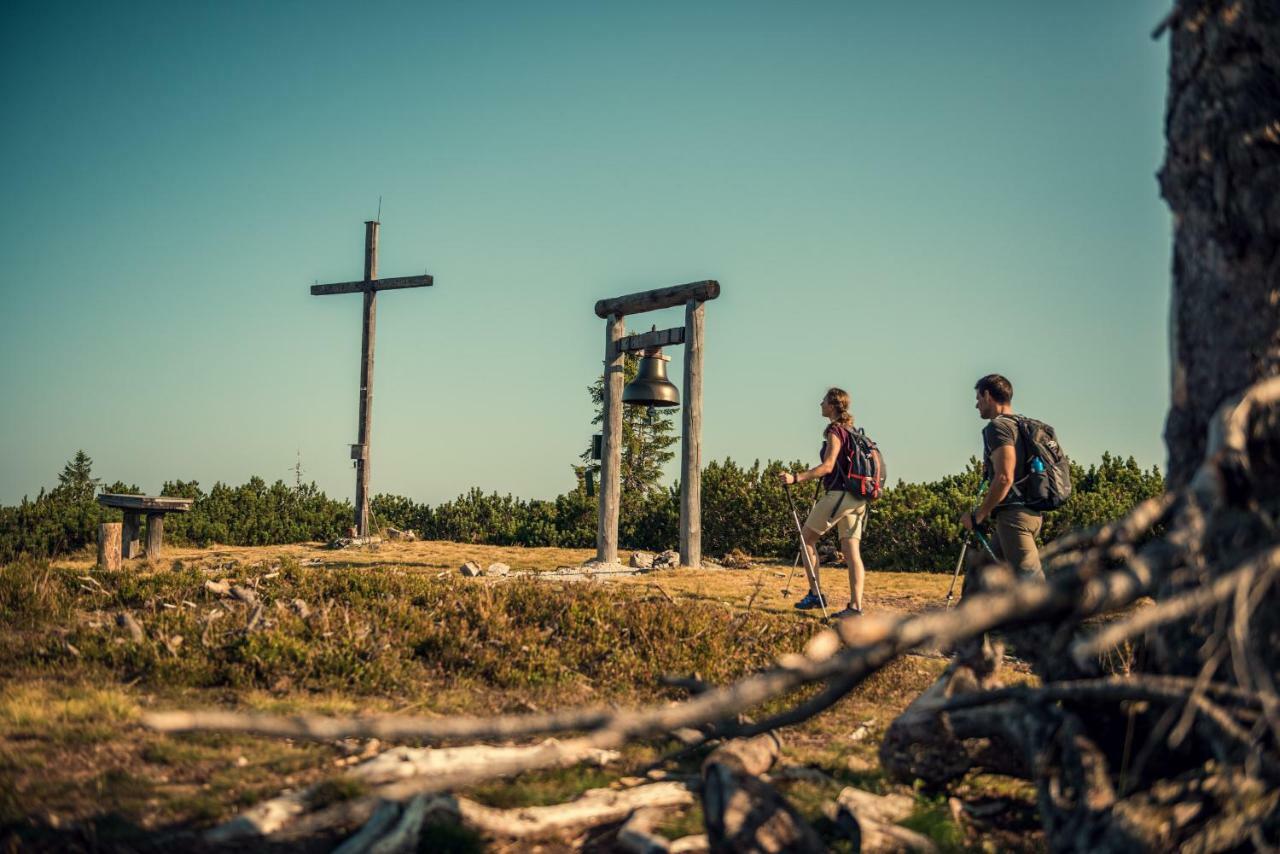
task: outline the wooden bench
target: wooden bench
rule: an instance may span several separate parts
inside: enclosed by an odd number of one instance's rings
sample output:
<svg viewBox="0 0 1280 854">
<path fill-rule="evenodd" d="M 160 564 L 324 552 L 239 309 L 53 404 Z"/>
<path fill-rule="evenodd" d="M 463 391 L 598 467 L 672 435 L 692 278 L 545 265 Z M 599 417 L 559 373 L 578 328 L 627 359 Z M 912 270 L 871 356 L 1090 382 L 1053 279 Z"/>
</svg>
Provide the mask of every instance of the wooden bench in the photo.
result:
<svg viewBox="0 0 1280 854">
<path fill-rule="evenodd" d="M 104 506 L 124 510 L 124 520 L 121 535 L 121 556 L 126 559 L 140 557 L 143 553 L 140 546 L 141 516 L 145 513 L 147 533 L 145 555 L 152 559 L 159 557 L 163 549 L 163 520 L 165 514 L 173 512 L 188 512 L 194 500 L 184 498 L 103 493 L 97 496 L 98 503 Z"/>
</svg>

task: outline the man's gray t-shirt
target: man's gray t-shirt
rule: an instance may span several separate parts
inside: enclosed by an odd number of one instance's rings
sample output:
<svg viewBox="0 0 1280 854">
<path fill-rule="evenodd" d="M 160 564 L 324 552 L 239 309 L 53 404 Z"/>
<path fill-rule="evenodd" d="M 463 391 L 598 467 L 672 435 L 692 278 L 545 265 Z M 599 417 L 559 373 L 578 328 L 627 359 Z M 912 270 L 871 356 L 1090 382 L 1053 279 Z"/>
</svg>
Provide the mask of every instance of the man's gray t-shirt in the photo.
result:
<svg viewBox="0 0 1280 854">
<path fill-rule="evenodd" d="M 1014 474 L 1015 482 L 1022 477 L 1026 469 L 1025 451 L 1018 439 L 1018 427 L 1014 416 L 1000 415 L 990 420 L 982 430 L 983 446 L 983 477 L 989 484 L 994 474 L 990 455 L 998 448 L 1010 445 L 1015 447 L 1015 461 Z M 997 507 L 1003 507 L 1023 504 L 1022 500 L 1016 493 L 1016 489 L 1012 488 Z"/>
</svg>

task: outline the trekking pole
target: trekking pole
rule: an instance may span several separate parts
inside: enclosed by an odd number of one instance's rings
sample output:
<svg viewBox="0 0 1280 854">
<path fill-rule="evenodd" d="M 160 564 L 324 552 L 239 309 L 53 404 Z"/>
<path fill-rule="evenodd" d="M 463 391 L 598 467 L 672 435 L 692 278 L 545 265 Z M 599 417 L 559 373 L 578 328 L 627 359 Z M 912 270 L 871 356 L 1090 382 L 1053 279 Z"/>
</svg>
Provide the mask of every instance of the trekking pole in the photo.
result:
<svg viewBox="0 0 1280 854">
<path fill-rule="evenodd" d="M 954 588 L 958 579 L 971 538 L 975 537 L 993 561 L 999 562 L 989 542 L 976 525 L 966 532 L 947 595 L 946 600 L 946 607 L 950 608 L 953 597 Z M 978 495 L 979 500 L 985 492 L 988 484 L 984 481 L 980 487 Z"/>
<path fill-rule="evenodd" d="M 795 568 L 799 565 L 801 558 L 801 552 L 797 551 L 793 564 L 787 578 L 787 582 L 782 593 L 783 598 L 788 598 L 790 594 L 789 590 L 794 574 Z"/>
<path fill-rule="evenodd" d="M 812 564 L 812 559 L 809 552 L 804 543 L 803 528 L 798 516 L 798 512 L 790 491 L 790 484 L 784 483 L 784 490 L 789 503 L 797 533 L 800 537 L 800 551 L 805 563 L 806 573 L 814 588 L 817 592 L 824 620 L 828 618 L 825 600 L 820 587 L 820 579 L 816 569 Z"/>
<path fill-rule="evenodd" d="M 968 533 L 966 533 L 955 568 L 949 589 L 946 598 L 946 608 L 951 608 L 954 590 L 961 571 L 969 543 L 970 537 Z"/>
<path fill-rule="evenodd" d="M 794 575 L 795 568 L 799 565 L 801 558 L 802 550 L 798 550 L 794 559 L 793 564 L 787 578 L 787 582 L 782 593 L 783 598 L 789 598 L 790 593 L 789 591 Z M 814 502 L 816 505 L 816 496 Z M 789 491 L 788 498 L 790 498 Z"/>
<path fill-rule="evenodd" d="M 971 538 L 976 538 L 993 562 L 1000 562 L 989 541 L 976 526 L 966 533 L 946 598 L 946 607 L 950 608 L 956 583 L 958 579 Z"/>
<path fill-rule="evenodd" d="M 976 527 L 972 532 L 987 553 L 994 562 L 999 562 L 1000 558 L 996 556 L 988 539 Z"/>
</svg>

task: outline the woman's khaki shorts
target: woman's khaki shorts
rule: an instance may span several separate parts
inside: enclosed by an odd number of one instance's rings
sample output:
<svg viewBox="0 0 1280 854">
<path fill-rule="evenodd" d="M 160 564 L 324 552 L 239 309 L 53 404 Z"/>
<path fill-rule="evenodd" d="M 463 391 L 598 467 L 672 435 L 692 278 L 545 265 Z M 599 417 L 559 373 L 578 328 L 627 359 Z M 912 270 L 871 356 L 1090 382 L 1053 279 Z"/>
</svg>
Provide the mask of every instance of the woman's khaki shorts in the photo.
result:
<svg viewBox="0 0 1280 854">
<path fill-rule="evenodd" d="M 827 533 L 833 527 L 838 527 L 838 536 L 840 540 L 861 540 L 865 528 L 867 515 L 867 504 L 865 500 L 845 491 L 833 490 L 825 493 L 811 511 L 805 522 L 805 527 L 821 535 Z"/>
</svg>

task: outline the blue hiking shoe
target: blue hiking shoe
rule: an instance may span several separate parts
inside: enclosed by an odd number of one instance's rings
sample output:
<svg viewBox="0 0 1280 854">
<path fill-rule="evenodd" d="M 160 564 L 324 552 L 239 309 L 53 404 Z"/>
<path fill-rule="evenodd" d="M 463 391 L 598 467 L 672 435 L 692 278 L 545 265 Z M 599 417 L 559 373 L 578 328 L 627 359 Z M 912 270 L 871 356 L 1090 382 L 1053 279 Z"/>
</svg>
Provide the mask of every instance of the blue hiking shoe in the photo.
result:
<svg viewBox="0 0 1280 854">
<path fill-rule="evenodd" d="M 805 610 L 818 609 L 824 607 L 825 602 L 821 595 L 811 592 L 794 604 L 794 608 L 801 610 Z"/>
</svg>

